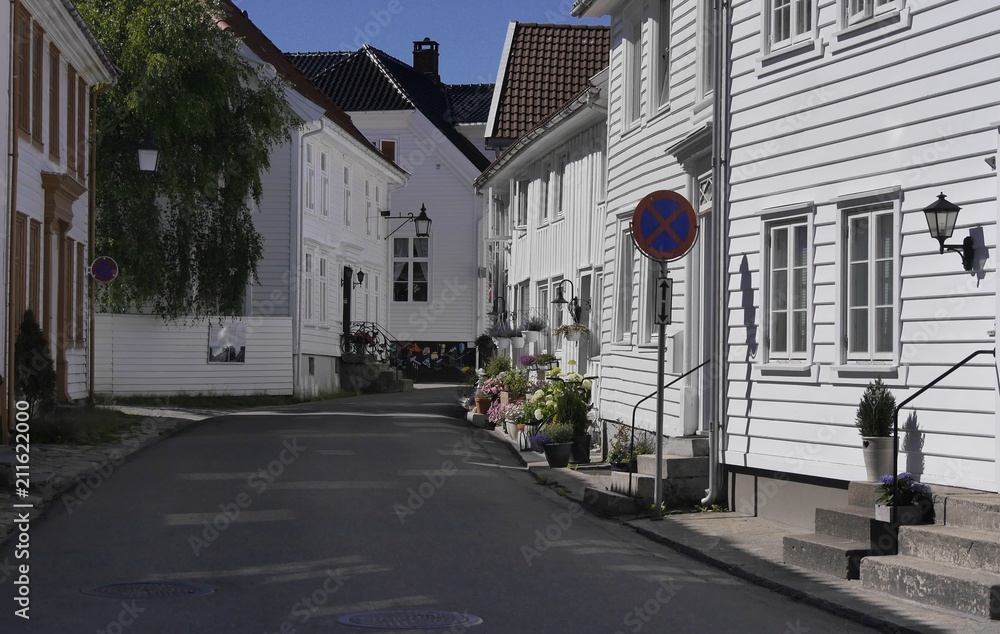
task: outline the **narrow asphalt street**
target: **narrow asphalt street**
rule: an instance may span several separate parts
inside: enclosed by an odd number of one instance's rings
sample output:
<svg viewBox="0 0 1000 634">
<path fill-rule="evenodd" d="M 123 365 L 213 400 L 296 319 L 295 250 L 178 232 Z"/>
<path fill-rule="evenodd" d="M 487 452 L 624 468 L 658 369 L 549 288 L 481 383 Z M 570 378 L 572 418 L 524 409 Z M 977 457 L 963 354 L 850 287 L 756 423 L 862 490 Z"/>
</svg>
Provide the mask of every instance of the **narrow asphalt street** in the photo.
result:
<svg viewBox="0 0 1000 634">
<path fill-rule="evenodd" d="M 749 584 L 651 542 L 612 521 L 594 517 L 536 481 L 520 467 L 506 445 L 468 426 L 454 402 L 454 389 L 421 389 L 407 394 L 366 396 L 209 419 L 134 454 L 95 487 L 70 490 L 30 526 L 30 558 L 16 559 L 14 539 L 0 551 L 0 559 L 30 564 L 27 585 L 11 574 L 0 586 L 0 632 L 284 633 L 377 631 L 339 622 L 350 614 L 377 610 L 435 610 L 473 615 L 483 622 L 420 631 L 524 633 L 569 632 L 770 632 L 781 634 L 868 631 L 853 623 Z M 15 616 L 20 585 L 29 587 L 30 622 Z M 378 616 L 371 621 L 379 631 L 398 631 L 400 623 Z"/>
</svg>

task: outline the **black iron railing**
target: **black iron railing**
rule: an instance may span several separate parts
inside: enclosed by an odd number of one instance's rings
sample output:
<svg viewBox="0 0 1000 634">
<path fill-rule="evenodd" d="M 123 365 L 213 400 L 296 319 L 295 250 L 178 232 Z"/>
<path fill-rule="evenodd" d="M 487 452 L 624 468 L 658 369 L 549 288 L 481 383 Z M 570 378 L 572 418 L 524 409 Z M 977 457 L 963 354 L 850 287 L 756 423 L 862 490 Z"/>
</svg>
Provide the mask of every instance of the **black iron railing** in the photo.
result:
<svg viewBox="0 0 1000 634">
<path fill-rule="evenodd" d="M 395 372 L 399 379 L 399 369 L 396 360 L 400 343 L 377 322 L 358 321 L 351 321 L 347 332 L 341 336 L 342 351 L 347 354 L 355 354 L 370 355 L 375 361 L 389 365 Z"/>
<path fill-rule="evenodd" d="M 899 500 L 898 461 L 899 446 L 898 423 L 899 411 L 906 405 L 977 356 L 984 354 L 991 354 L 995 356 L 995 349 L 977 350 L 954 365 L 922 388 L 899 403 L 893 413 L 893 430 L 894 444 L 892 477 L 893 475 L 893 499 L 894 503 L 890 508 L 890 522 L 895 523 L 897 519 L 897 509 L 895 502 Z"/>
</svg>

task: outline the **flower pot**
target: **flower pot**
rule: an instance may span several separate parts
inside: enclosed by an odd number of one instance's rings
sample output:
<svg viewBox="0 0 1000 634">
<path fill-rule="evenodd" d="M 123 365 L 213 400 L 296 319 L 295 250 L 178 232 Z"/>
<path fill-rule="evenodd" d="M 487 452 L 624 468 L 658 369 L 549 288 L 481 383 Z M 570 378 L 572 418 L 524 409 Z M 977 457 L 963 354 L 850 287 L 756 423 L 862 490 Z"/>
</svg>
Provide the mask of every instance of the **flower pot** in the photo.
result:
<svg viewBox="0 0 1000 634">
<path fill-rule="evenodd" d="M 488 410 L 492 403 L 492 398 L 475 397 L 476 409 L 476 413 L 481 414 L 487 414 Z"/>
<path fill-rule="evenodd" d="M 569 331 L 564 334 L 565 339 L 568 341 L 572 341 L 574 342 L 579 340 L 582 334 L 578 331 Z"/>
<path fill-rule="evenodd" d="M 505 431 L 510 438 L 515 439 L 517 438 L 518 428 L 518 424 L 509 421 L 505 421 L 504 425 L 505 427 Z"/>
<path fill-rule="evenodd" d="M 634 460 L 630 462 L 609 462 L 612 471 L 626 472 L 637 473 L 637 462 L 638 461 Z"/>
<path fill-rule="evenodd" d="M 539 338 L 540 332 L 536 331 L 527 330 L 522 332 L 525 343 L 535 343 Z"/>
<path fill-rule="evenodd" d="M 543 450 L 549 467 L 557 468 L 566 467 L 569 463 L 572 450 L 572 442 L 566 442 L 564 443 L 548 443 L 543 446 Z"/>
<path fill-rule="evenodd" d="M 913 525 L 923 523 L 923 508 L 919 505 L 906 505 L 896 507 L 896 524 L 905 525 Z M 892 507 L 886 504 L 876 503 L 875 508 L 875 519 L 879 521 L 888 522 L 892 521 L 891 518 Z"/>
<path fill-rule="evenodd" d="M 863 449 L 868 481 L 878 482 L 880 475 L 891 474 L 893 469 L 894 439 L 890 437 L 862 437 Z"/>
<path fill-rule="evenodd" d="M 575 437 L 572 441 L 571 446 L 571 462 L 582 464 L 586 464 L 590 463 L 590 454 L 591 434 L 584 435 Z"/>
<path fill-rule="evenodd" d="M 531 425 L 525 424 L 522 429 L 519 425 L 519 446 L 521 451 L 528 451 L 532 450 L 531 444 L 531 440 L 538 431 L 539 425 Z"/>
</svg>

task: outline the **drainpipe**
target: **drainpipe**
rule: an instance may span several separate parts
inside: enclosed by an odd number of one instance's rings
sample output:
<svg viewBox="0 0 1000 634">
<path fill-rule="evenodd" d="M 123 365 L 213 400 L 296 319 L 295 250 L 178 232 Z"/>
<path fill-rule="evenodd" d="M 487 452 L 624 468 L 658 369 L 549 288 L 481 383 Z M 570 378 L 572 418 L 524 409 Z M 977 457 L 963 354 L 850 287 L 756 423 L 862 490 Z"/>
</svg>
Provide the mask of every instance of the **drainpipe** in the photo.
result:
<svg viewBox="0 0 1000 634">
<path fill-rule="evenodd" d="M 8 333 L 5 344 L 6 360 L 5 376 L 6 400 L 6 410 L 3 422 L 0 426 L 0 441 L 6 446 L 9 442 L 9 429 L 15 413 L 15 400 L 14 377 L 15 373 L 14 354 L 14 344 L 18 330 L 14 311 L 13 295 L 10 291 L 13 285 L 13 241 L 15 232 L 17 189 L 18 158 L 19 154 L 17 133 L 14 124 L 17 114 L 17 104 L 11 99 L 7 124 L 9 149 L 8 171 L 5 177 L 10 188 L 9 213 L 9 223 L 5 248 L 7 252 L 5 256 L 7 265 L 6 276 L 7 304 L 6 308 Z M 20 4 L 20 0 L 12 0 L 10 8 L 10 47 L 8 51 L 9 71 L 7 94 L 12 96 L 14 76 L 15 17 Z"/>
<path fill-rule="evenodd" d="M 303 207 L 302 200 L 302 190 L 300 174 L 301 157 L 304 151 L 306 138 L 321 133 L 324 129 L 325 120 L 321 116 L 318 129 L 303 133 L 299 137 L 299 142 L 291 162 L 291 174 L 294 185 L 293 191 L 294 209 L 292 216 L 292 233 L 293 237 L 291 270 L 295 273 L 290 278 L 289 284 L 291 299 L 289 303 L 290 309 L 294 304 L 296 308 L 293 314 L 293 394 L 298 394 L 300 389 L 299 379 L 301 372 L 302 307 L 301 280 L 300 271 L 303 247 L 303 230 L 304 223 L 300 220 Z"/>
<path fill-rule="evenodd" d="M 97 153 L 97 95 L 112 87 L 112 83 L 90 91 L 90 171 L 88 178 L 89 197 L 88 202 L 88 263 L 92 263 L 96 256 L 96 203 L 97 181 L 96 177 Z M 89 402 L 92 406 L 95 402 L 96 308 L 96 281 L 92 275 L 88 275 L 88 290 L 89 318 L 90 330 L 88 340 L 89 350 L 88 369 L 89 391 Z"/>
<path fill-rule="evenodd" d="M 723 329 L 728 321 L 725 316 L 727 305 L 725 295 L 728 267 L 726 241 L 726 205 L 723 179 L 726 172 L 725 165 L 726 133 L 723 87 L 727 85 L 725 56 L 727 39 L 726 0 L 714 0 L 713 18 L 714 32 L 714 71 L 712 135 L 712 185 L 713 199 L 712 212 L 713 218 L 709 260 L 716 269 L 710 272 L 710 300 L 715 304 L 710 317 L 710 338 L 715 362 L 712 366 L 710 399 L 711 405 L 706 409 L 711 415 L 709 431 L 709 485 L 701 504 L 707 506 L 715 503 L 721 496 L 723 485 L 721 474 L 721 441 L 726 413 L 726 396 L 724 387 L 726 372 L 726 337 Z"/>
</svg>

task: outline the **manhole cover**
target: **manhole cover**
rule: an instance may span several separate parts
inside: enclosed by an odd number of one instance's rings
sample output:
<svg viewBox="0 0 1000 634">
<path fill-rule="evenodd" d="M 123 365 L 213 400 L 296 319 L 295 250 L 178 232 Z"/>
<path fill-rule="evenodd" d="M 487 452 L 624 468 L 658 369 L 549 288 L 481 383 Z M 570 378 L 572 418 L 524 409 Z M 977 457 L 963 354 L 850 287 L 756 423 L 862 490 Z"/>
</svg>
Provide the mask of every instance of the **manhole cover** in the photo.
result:
<svg viewBox="0 0 1000 634">
<path fill-rule="evenodd" d="M 129 582 L 96 586 L 80 589 L 83 594 L 100 597 L 122 599 L 146 599 L 203 596 L 213 592 L 211 587 L 203 584 L 188 582 Z"/>
<path fill-rule="evenodd" d="M 453 612 L 422 610 L 398 610 L 396 611 L 376 611 L 357 613 L 343 616 L 338 618 L 339 623 L 360 627 L 398 629 L 414 629 L 447 628 L 455 626 L 471 626 L 481 624 L 483 620 L 473 615 Z"/>
</svg>

